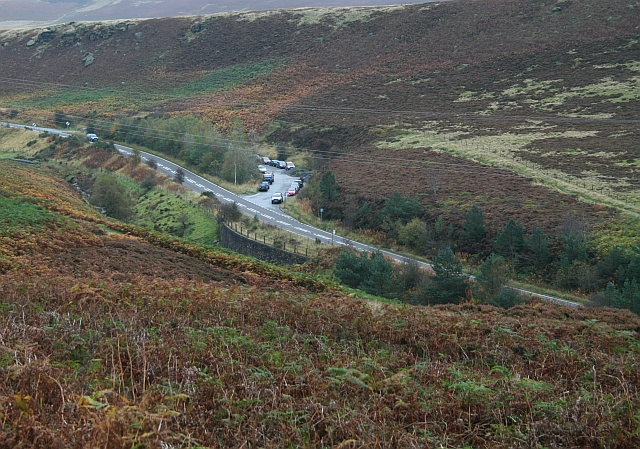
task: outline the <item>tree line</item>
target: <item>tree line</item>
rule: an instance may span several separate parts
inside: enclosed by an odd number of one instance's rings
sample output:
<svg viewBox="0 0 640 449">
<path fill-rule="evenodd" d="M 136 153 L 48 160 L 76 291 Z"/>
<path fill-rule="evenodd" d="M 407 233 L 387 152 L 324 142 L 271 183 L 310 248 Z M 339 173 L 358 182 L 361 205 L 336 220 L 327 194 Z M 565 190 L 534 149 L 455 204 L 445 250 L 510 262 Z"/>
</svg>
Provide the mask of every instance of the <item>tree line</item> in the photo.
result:
<svg viewBox="0 0 640 449">
<path fill-rule="evenodd" d="M 455 224 L 447 221 L 443 215 L 429 218 L 417 197 L 405 196 L 396 191 L 379 206 L 367 201 L 353 211 L 354 198 L 349 199 L 352 217 L 348 217 L 340 198 L 340 187 L 331 171 L 326 171 L 310 184 L 305 194 L 315 207 L 323 207 L 327 218 L 339 219 L 350 223 L 352 227 L 380 233 L 390 241 L 395 241 L 414 253 L 431 258 L 434 262 L 435 275 L 432 280 L 407 281 L 407 268 L 387 268 L 382 255 L 373 255 L 341 253 L 336 260 L 336 276 L 346 284 L 373 293 L 420 303 L 455 302 L 472 297 L 491 303 L 508 306 L 517 303 L 517 298 L 513 291 L 501 288 L 508 278 L 535 279 L 551 286 L 588 295 L 596 304 L 626 308 L 640 314 L 640 246 L 614 246 L 600 254 L 591 244 L 592 237 L 580 217 L 568 215 L 556 235 L 547 235 L 540 226 L 527 229 L 517 220 L 511 219 L 496 232 L 490 233 L 482 208 L 475 204 L 464 212 L 462 223 Z M 456 254 L 465 253 L 478 273 L 476 286 L 472 289 L 463 274 L 461 260 Z"/>
<path fill-rule="evenodd" d="M 249 134 L 240 120 L 235 120 L 228 136 L 222 133 L 212 124 L 202 121 L 192 116 L 176 116 L 171 118 L 161 117 L 148 117 L 143 119 L 123 117 L 106 126 L 97 124 L 90 125 L 102 138 L 115 140 L 131 144 L 140 145 L 184 162 L 189 166 L 201 172 L 217 176 L 227 181 L 242 184 L 256 176 L 256 162 L 255 153 Z"/>
</svg>

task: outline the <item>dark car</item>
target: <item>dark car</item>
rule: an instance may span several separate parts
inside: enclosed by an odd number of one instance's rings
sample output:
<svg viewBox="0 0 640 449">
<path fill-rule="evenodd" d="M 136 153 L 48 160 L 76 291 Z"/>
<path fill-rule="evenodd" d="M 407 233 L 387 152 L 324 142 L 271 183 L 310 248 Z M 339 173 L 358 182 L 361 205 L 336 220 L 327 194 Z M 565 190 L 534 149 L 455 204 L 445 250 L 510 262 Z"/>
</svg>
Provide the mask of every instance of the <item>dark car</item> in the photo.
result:
<svg viewBox="0 0 640 449">
<path fill-rule="evenodd" d="M 286 169 L 287 166 L 285 161 L 278 161 L 278 168 L 285 169 Z"/>
<path fill-rule="evenodd" d="M 259 191 L 268 191 L 270 187 L 270 186 L 269 182 L 265 181 L 264 181 L 259 185 L 258 190 Z"/>
<path fill-rule="evenodd" d="M 272 184 L 274 182 L 275 178 L 274 174 L 270 172 L 268 172 L 263 174 L 263 181 L 267 182 L 270 184 Z"/>
</svg>

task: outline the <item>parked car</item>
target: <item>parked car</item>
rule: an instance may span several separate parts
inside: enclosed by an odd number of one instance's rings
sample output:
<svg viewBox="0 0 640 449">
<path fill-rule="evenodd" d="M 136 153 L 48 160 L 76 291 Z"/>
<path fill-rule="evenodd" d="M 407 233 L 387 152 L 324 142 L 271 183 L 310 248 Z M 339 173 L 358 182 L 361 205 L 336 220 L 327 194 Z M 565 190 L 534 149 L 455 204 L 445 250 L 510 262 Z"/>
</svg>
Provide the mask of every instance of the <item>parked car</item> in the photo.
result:
<svg viewBox="0 0 640 449">
<path fill-rule="evenodd" d="M 269 159 L 271 158 L 266 157 L 262 157 L 260 158 L 263 164 L 268 165 L 269 165 L 271 160 Z"/>
<path fill-rule="evenodd" d="M 263 174 L 263 181 L 265 181 L 271 184 L 274 182 L 275 178 L 274 174 L 271 172 L 267 172 Z"/>
<path fill-rule="evenodd" d="M 286 169 L 286 162 L 284 161 L 278 161 L 278 168 L 285 169 Z"/>
<path fill-rule="evenodd" d="M 301 179 L 297 179 L 291 184 L 297 184 L 298 186 L 298 190 L 300 190 L 303 186 L 303 181 Z"/>
<path fill-rule="evenodd" d="M 289 196 L 294 196 L 297 192 L 297 191 L 296 187 L 292 185 L 293 186 L 290 186 L 286 193 L 288 197 Z"/>
<path fill-rule="evenodd" d="M 265 166 L 263 165 L 259 165 L 258 168 L 259 171 L 264 174 L 265 172 L 266 174 L 267 170 Z"/>
<path fill-rule="evenodd" d="M 271 202 L 273 204 L 279 204 L 283 202 L 284 201 L 284 197 L 282 193 L 278 192 L 273 194 L 272 193 Z"/>
<path fill-rule="evenodd" d="M 289 161 L 287 161 L 285 166 L 286 170 L 290 170 L 295 169 L 295 166 L 293 162 Z"/>
<path fill-rule="evenodd" d="M 270 187 L 270 183 L 266 181 L 262 181 L 258 188 L 258 191 L 268 191 Z"/>
<path fill-rule="evenodd" d="M 274 167 L 278 167 L 279 165 L 279 161 L 277 160 L 270 160 L 269 165 Z"/>
</svg>

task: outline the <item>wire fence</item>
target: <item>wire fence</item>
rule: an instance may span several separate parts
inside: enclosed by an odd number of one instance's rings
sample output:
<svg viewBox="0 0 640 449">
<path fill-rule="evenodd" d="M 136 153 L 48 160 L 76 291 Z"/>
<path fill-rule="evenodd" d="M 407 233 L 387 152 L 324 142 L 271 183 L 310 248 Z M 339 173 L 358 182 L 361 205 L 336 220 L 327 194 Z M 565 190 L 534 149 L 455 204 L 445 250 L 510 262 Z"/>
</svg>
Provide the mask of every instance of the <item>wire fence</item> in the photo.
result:
<svg viewBox="0 0 640 449">
<path fill-rule="evenodd" d="M 246 227 L 243 223 L 225 221 L 224 224 L 230 230 L 245 238 L 282 251 L 297 255 L 303 256 L 308 258 L 318 256 L 325 245 L 318 241 L 312 242 L 306 238 L 304 243 L 293 237 L 294 234 L 289 238 L 278 235 L 275 236 L 266 234 L 254 229 Z"/>
</svg>

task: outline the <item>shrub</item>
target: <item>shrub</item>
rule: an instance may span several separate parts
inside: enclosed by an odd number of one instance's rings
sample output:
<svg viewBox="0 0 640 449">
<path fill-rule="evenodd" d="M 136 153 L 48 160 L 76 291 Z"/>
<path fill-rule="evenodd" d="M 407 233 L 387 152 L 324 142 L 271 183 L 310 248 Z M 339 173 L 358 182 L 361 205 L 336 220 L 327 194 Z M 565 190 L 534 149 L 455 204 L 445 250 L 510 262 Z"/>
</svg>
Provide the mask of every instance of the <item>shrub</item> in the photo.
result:
<svg viewBox="0 0 640 449">
<path fill-rule="evenodd" d="M 492 253 L 480 267 L 480 272 L 476 278 L 476 285 L 481 296 L 486 300 L 490 302 L 496 300 L 503 290 L 503 285 L 508 281 L 508 265 L 506 259 L 500 255 Z"/>
<path fill-rule="evenodd" d="M 343 248 L 335 259 L 335 274 L 341 282 L 350 287 L 360 289 L 368 293 L 380 296 L 390 296 L 394 288 L 394 279 L 391 263 L 379 252 L 370 253 L 364 252 L 358 253 L 354 251 Z"/>
<path fill-rule="evenodd" d="M 129 219 L 133 213 L 133 202 L 129 197 L 124 186 L 118 182 L 114 176 L 109 174 L 103 174 L 98 176 L 93 186 L 91 194 L 90 201 L 93 205 L 103 208 L 107 215 L 114 218 L 125 221 Z"/>
<path fill-rule="evenodd" d="M 431 285 L 426 288 L 425 293 L 425 298 L 428 304 L 443 303 L 457 303 L 466 297 L 466 292 L 468 284 L 468 278 L 462 271 L 462 266 L 461 262 L 454 254 L 450 247 L 439 251 L 432 265 L 434 273 L 430 280 Z"/>
<path fill-rule="evenodd" d="M 493 302 L 494 305 L 507 309 L 520 304 L 524 302 L 522 297 L 514 290 L 510 288 L 503 288 L 499 293 L 496 298 Z"/>
<path fill-rule="evenodd" d="M 427 239 L 427 230 L 426 225 L 422 220 L 415 218 L 406 225 L 399 229 L 398 237 L 401 243 L 408 246 L 422 251 L 426 245 Z"/>
<path fill-rule="evenodd" d="M 473 205 L 470 211 L 464 214 L 464 219 L 463 228 L 461 234 L 463 238 L 472 241 L 477 241 L 483 238 L 487 233 L 484 221 L 483 212 L 477 205 Z"/>
</svg>

